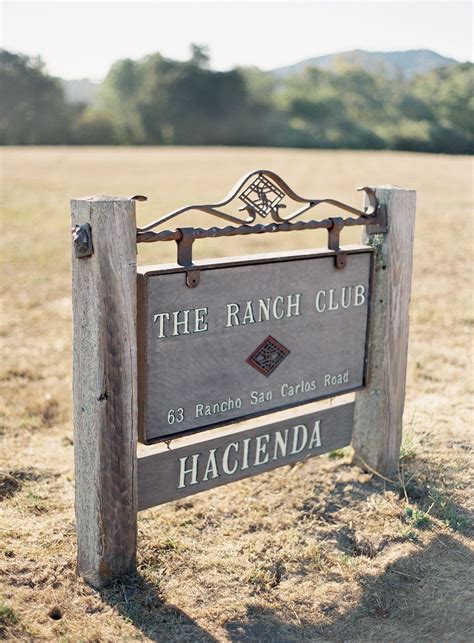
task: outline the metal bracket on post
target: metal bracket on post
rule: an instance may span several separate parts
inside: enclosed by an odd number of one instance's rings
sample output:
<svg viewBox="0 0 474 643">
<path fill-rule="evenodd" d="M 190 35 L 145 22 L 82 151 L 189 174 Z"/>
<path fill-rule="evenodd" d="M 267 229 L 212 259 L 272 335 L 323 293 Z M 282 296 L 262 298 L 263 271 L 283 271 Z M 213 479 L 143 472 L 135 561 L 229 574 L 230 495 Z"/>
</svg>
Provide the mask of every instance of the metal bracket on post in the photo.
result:
<svg viewBox="0 0 474 643">
<path fill-rule="evenodd" d="M 344 225 L 344 221 L 341 217 L 331 218 L 332 223 L 333 223 L 332 227 L 328 229 L 328 248 L 336 253 L 335 260 L 335 265 L 336 269 L 340 270 L 344 269 L 346 262 L 346 253 L 340 251 L 340 233 Z"/>
<path fill-rule="evenodd" d="M 76 258 L 84 258 L 92 256 L 94 251 L 92 241 L 92 231 L 89 223 L 83 223 L 85 224 L 75 225 L 72 229 L 72 234 L 75 254 Z"/>
<path fill-rule="evenodd" d="M 388 231 L 387 209 L 385 204 L 378 204 L 376 212 L 376 223 L 367 225 L 367 233 L 370 234 L 383 233 L 387 233 Z"/>
</svg>

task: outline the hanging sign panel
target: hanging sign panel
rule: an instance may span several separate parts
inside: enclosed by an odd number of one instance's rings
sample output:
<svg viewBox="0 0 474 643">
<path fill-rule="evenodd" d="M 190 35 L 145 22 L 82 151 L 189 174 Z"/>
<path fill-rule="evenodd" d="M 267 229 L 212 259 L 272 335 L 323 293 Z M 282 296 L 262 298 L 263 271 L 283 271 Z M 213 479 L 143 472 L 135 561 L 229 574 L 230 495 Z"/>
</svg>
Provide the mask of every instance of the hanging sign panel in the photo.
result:
<svg viewBox="0 0 474 643">
<path fill-rule="evenodd" d="M 138 268 L 139 427 L 141 441 L 148 443 L 333 396 L 362 388 L 365 383 L 367 334 L 369 313 L 372 250 L 365 246 L 345 247 L 346 263 L 344 270 L 337 269 L 334 252 L 326 250 L 301 253 L 272 254 L 194 264 L 190 269 L 176 265 Z"/>
<path fill-rule="evenodd" d="M 181 498 L 302 460 L 338 449 L 350 444 L 352 435 L 354 402 L 335 406 L 314 412 L 295 413 L 291 419 L 279 420 L 258 427 L 258 420 L 253 428 L 235 431 L 223 428 L 221 435 L 175 448 L 173 442 L 168 449 L 163 445 L 158 453 L 143 455 L 138 458 L 138 510 Z"/>
</svg>

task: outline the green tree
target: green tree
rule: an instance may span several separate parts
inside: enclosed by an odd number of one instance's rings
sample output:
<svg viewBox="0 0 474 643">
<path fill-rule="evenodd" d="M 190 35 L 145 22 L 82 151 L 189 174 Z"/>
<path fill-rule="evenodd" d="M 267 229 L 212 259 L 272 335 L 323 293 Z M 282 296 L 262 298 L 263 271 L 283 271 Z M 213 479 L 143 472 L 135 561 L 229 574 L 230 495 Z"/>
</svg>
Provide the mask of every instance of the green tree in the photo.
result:
<svg viewBox="0 0 474 643">
<path fill-rule="evenodd" d="M 265 117 L 269 107 L 251 97 L 243 74 L 238 69 L 227 72 L 216 72 L 209 69 L 207 52 L 201 47 L 193 44 L 190 59 L 184 62 L 169 60 L 158 54 L 148 56 L 132 64 L 132 61 L 120 61 L 114 65 L 105 80 L 101 95 L 101 105 L 110 115 L 120 141 L 128 143 L 166 144 L 229 144 L 236 145 L 269 143 L 264 125 Z"/>
<path fill-rule="evenodd" d="M 112 119 L 109 113 L 94 107 L 88 107 L 81 104 L 76 110 L 73 126 L 72 138 L 72 142 L 76 144 L 87 145 L 112 145 L 120 142 L 119 135 Z"/>
<path fill-rule="evenodd" d="M 27 144 L 60 143 L 94 144 L 261 145 L 334 148 L 391 149 L 456 153 L 474 152 L 474 65 L 468 63 L 448 66 L 408 80 L 400 76 L 387 76 L 382 69 L 372 72 L 343 60 L 331 71 L 314 68 L 283 78 L 252 68 L 237 68 L 228 72 L 217 72 L 210 69 L 208 48 L 193 43 L 188 61 L 170 60 L 156 53 L 137 60 L 125 59 L 114 63 L 102 85 L 96 105 L 66 105 L 60 83 L 46 73 L 41 60 L 0 50 L 0 81 L 3 97 L 0 114 L 0 144 Z"/>
<path fill-rule="evenodd" d="M 129 59 L 124 59 L 113 64 L 100 89 L 98 99 L 98 108 L 103 118 L 106 113 L 109 119 L 109 124 L 116 133 L 117 139 L 121 144 L 134 144 L 147 142 L 137 102 L 143 84 L 142 63 Z M 95 117 L 98 112 L 94 111 Z"/>
<path fill-rule="evenodd" d="M 474 63 L 463 63 L 439 68 L 428 74 L 415 78 L 412 84 L 412 90 L 414 95 L 425 102 L 434 115 L 431 135 L 434 149 L 449 152 L 474 153 Z"/>
<path fill-rule="evenodd" d="M 67 143 L 70 138 L 70 115 L 59 81 L 46 73 L 41 59 L 0 50 L 0 85 L 2 96 L 0 111 L 0 144 L 29 145 Z"/>
<path fill-rule="evenodd" d="M 290 132 L 286 134 L 289 141 L 293 140 L 296 144 L 310 147 L 363 148 L 379 148 L 383 146 L 383 141 L 373 128 L 373 115 L 380 106 L 380 98 L 374 90 L 376 79 L 362 70 L 345 67 L 337 74 L 314 68 L 309 68 L 285 81 L 280 96 L 280 105 L 287 113 Z"/>
</svg>

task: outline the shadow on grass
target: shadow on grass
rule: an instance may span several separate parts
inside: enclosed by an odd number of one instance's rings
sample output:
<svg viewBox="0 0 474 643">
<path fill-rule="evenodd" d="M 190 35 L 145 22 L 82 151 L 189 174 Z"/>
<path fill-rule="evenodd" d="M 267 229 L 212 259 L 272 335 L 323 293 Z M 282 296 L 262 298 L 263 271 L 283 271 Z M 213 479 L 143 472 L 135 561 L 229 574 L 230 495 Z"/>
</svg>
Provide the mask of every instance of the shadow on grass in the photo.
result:
<svg viewBox="0 0 474 643">
<path fill-rule="evenodd" d="M 353 609 L 342 611 L 336 603 L 315 601 L 311 609 L 311 621 L 299 616 L 295 624 L 295 613 L 283 603 L 276 609 L 255 605 L 248 605 L 246 617 L 229 622 L 224 626 L 231 642 L 266 642 L 279 643 L 304 640 L 317 641 L 340 640 L 395 640 L 399 641 L 432 640 L 472 640 L 474 621 L 469 605 L 472 595 L 472 589 L 469 585 L 474 559 L 472 551 L 451 537 L 444 535 L 433 539 L 427 548 L 412 555 L 401 558 L 387 566 L 381 575 L 364 575 L 357 579 L 363 594 Z"/>
<path fill-rule="evenodd" d="M 246 616 L 229 621 L 223 626 L 231 642 L 283 643 L 306 640 L 317 641 L 356 639 L 367 640 L 470 640 L 474 629 L 474 621 L 468 606 L 473 589 L 469 587 L 474 559 L 472 551 L 449 535 L 435 536 L 426 548 L 389 564 L 381 575 L 361 575 L 357 581 L 363 593 L 354 608 L 342 612 L 337 602 L 315 600 L 310 608 L 311 618 L 296 615 L 291 605 L 283 599 L 278 603 L 278 593 L 272 597 L 276 607 L 259 606 L 255 601 L 246 607 Z M 100 591 L 102 598 L 151 641 L 217 642 L 216 638 L 197 624 L 179 608 L 165 603 L 161 598 L 155 585 L 138 575 L 126 581 L 117 581 L 111 588 Z"/>
<path fill-rule="evenodd" d="M 351 506 L 355 509 L 367 501 L 368 497 L 373 494 L 381 494 L 386 490 L 398 493 L 399 499 L 417 510 L 441 521 L 455 532 L 460 532 L 472 535 L 472 527 L 474 523 L 474 513 L 455 501 L 443 491 L 444 484 L 442 479 L 445 472 L 435 472 L 428 464 L 418 457 L 416 469 L 403 464 L 400 476 L 394 478 L 392 482 L 373 476 L 368 480 L 362 482 L 355 480 L 335 483 L 329 494 L 325 490 L 324 484 L 315 484 L 312 496 L 308 497 L 299 508 L 301 519 L 305 519 L 309 515 L 316 515 L 329 524 L 339 522 L 337 515 L 338 511 L 344 507 Z M 353 465 L 346 463 L 340 463 L 339 469 L 352 469 Z"/>
<path fill-rule="evenodd" d="M 248 605 L 246 617 L 228 622 L 225 626 L 229 639 L 235 643 L 253 641 L 279 643 L 304 640 L 318 641 L 354 639 L 369 640 L 416 640 L 424 637 L 438 639 L 474 639 L 474 615 L 469 606 L 474 592 L 472 577 L 474 566 L 474 552 L 453 536 L 438 532 L 430 518 L 438 519 L 453 531 L 472 537 L 472 514 L 468 509 L 444 495 L 442 482 L 430 468 L 421 466 L 418 460 L 418 466 L 411 471 L 409 464 L 399 479 L 390 483 L 375 476 L 365 481 L 336 482 L 329 494 L 324 492 L 324 484 L 316 483 L 312 494 L 298 507 L 300 520 L 305 520 L 308 515 L 315 515 L 329 525 L 334 524 L 335 545 L 349 558 L 359 556 L 374 558 L 387 544 L 406 541 L 405 537 L 391 537 L 382 539 L 376 548 L 372 542 L 357 542 L 354 538 L 354 527 L 341 524 L 337 514 L 344 507 L 362 508 L 369 496 L 389 490 L 396 492 L 404 505 L 416 510 L 420 516 L 426 516 L 426 527 L 432 531 L 432 538 L 429 544 L 412 555 L 401 557 L 387 566 L 381 574 L 358 576 L 357 583 L 362 592 L 354 608 L 345 610 L 330 600 L 314 601 L 310 618 L 300 617 L 284 602 L 275 609 L 253 604 Z M 410 529 L 407 524 L 408 539 L 417 542 L 416 529 Z M 342 463 L 340 468 L 353 466 Z"/>
<path fill-rule="evenodd" d="M 118 580 L 111 586 L 100 591 L 102 599 L 117 610 L 120 614 L 150 640 L 155 641 L 169 641 L 216 642 L 215 638 L 197 624 L 180 609 L 163 601 L 156 585 L 147 581 L 141 575 L 137 574 L 130 578 Z"/>
<path fill-rule="evenodd" d="M 297 617 L 292 603 L 279 594 L 277 587 L 261 598 L 270 598 L 275 608 L 258 605 L 258 597 L 245 607 L 246 615 L 223 624 L 229 639 L 234 642 L 256 641 L 266 643 L 308 640 L 360 639 L 399 640 L 414 640 L 416 636 L 432 638 L 464 638 L 474 623 L 468 624 L 469 609 L 462 607 L 469 583 L 468 569 L 474 562 L 472 552 L 455 538 L 437 531 L 433 524 L 432 537 L 428 546 L 388 564 L 381 575 L 358 575 L 356 582 L 361 594 L 353 608 L 345 611 L 336 603 L 315 598 L 308 616 Z M 361 512 L 370 495 L 383 493 L 387 488 L 399 494 L 401 515 L 403 503 L 407 503 L 425 513 L 431 504 L 431 513 L 457 531 L 465 532 L 463 520 L 469 518 L 466 509 L 450 501 L 448 513 L 444 500 L 433 496 L 437 480 L 406 474 L 407 484 L 390 484 L 376 477 L 362 480 L 336 481 L 329 493 L 323 483 L 316 483 L 311 494 L 297 508 L 297 521 L 316 515 L 327 525 L 332 525 L 337 548 L 349 559 L 358 555 L 374 559 L 388 544 L 409 539 L 417 542 L 416 529 L 407 537 L 388 537 L 378 543 L 357 540 L 353 528 L 342 523 L 338 511 L 348 505 Z M 216 641 L 218 640 L 177 607 L 166 603 L 161 596 L 158 586 L 138 574 L 100 592 L 103 599 L 151 641 Z M 334 575 L 332 582 L 339 582 L 340 576 Z M 448 609 L 454 604 L 455 610 Z"/>
</svg>

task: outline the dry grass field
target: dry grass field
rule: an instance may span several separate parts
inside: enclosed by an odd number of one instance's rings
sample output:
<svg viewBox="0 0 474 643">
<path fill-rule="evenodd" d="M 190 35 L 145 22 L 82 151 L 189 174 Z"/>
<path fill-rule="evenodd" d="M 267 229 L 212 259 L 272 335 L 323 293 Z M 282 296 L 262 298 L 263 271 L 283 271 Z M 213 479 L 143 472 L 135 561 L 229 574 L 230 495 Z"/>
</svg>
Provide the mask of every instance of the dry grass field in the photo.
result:
<svg viewBox="0 0 474 643">
<path fill-rule="evenodd" d="M 201 148 L 139 149 L 15 148 L 3 150 L 2 173 L 1 285 L 2 299 L 0 503 L 1 519 L 0 578 L 0 637 L 8 640 L 111 641 L 145 640 L 174 641 L 473 640 L 472 582 L 473 573 L 470 465 L 472 413 L 472 163 L 469 158 L 400 153 Z M 351 465 L 348 449 L 143 512 L 139 517 L 138 575 L 97 593 L 75 576 L 71 399 L 70 197 L 97 194 L 127 195 L 146 194 L 150 201 L 137 205 L 140 224 L 187 202 L 206 202 L 221 198 L 244 172 L 261 167 L 278 171 L 297 192 L 309 197 L 333 197 L 359 205 L 357 186 L 389 183 L 417 189 L 418 200 L 405 430 L 399 476 L 387 481 Z M 324 244 L 324 235 L 301 233 L 197 243 L 198 256 L 219 256 Z M 139 250 L 140 264 L 173 260 L 174 244 L 152 244 Z M 358 231 L 344 238 L 355 241 Z"/>
</svg>

